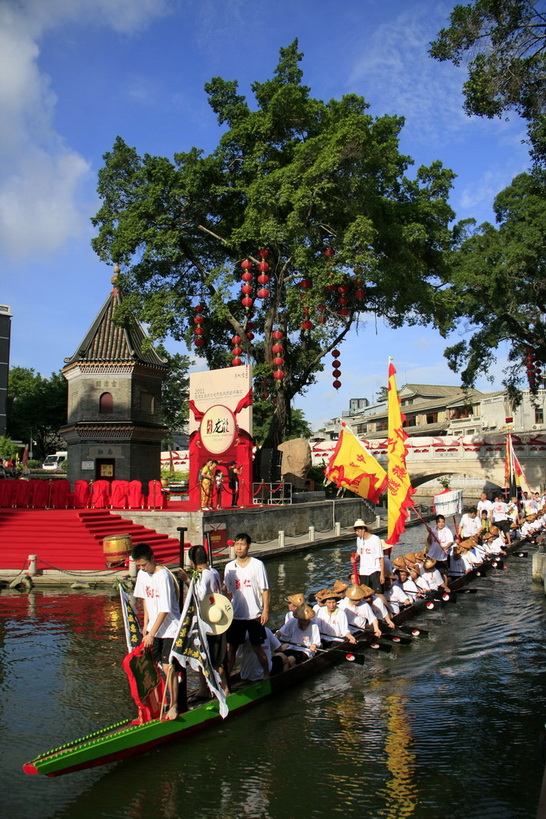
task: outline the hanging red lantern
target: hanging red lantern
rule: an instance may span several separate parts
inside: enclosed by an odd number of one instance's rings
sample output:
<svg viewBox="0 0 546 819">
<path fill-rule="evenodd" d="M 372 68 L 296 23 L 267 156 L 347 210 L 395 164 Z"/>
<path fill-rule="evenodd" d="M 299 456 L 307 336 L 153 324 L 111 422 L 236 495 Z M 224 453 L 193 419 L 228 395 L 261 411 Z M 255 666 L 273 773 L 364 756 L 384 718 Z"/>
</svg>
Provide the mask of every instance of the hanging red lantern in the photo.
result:
<svg viewBox="0 0 546 819">
<path fill-rule="evenodd" d="M 279 356 L 275 356 L 273 360 L 273 364 L 278 368 L 282 366 L 284 363 L 285 359 Z"/>
<path fill-rule="evenodd" d="M 245 295 L 249 295 L 252 293 L 253 289 L 251 285 L 249 284 L 246 284 L 242 285 L 241 290 Z"/>
<path fill-rule="evenodd" d="M 194 329 L 194 334 L 198 336 L 199 336 L 203 335 L 205 331 L 203 327 L 201 326 L 196 326 Z"/>
<path fill-rule="evenodd" d="M 325 290 L 328 292 L 335 292 L 337 288 L 338 287 L 334 284 L 330 284 L 325 286 Z"/>
<path fill-rule="evenodd" d="M 198 313 L 202 313 L 204 310 L 205 309 L 205 305 L 201 303 L 195 306 L 195 311 Z"/>
<path fill-rule="evenodd" d="M 241 348 L 237 346 L 233 348 L 232 353 L 233 356 L 238 357 L 240 356 L 242 352 L 242 348 Z"/>
<path fill-rule="evenodd" d="M 277 343 L 272 346 L 272 352 L 276 354 L 282 354 L 284 350 L 282 344 L 278 343 Z"/>
<path fill-rule="evenodd" d="M 266 288 L 260 288 L 257 292 L 257 297 L 260 299 L 266 299 L 269 295 L 269 290 Z"/>
<path fill-rule="evenodd" d="M 193 318 L 193 322 L 197 325 L 203 325 L 205 320 L 203 316 L 199 315 L 198 315 Z"/>
<path fill-rule="evenodd" d="M 204 346 L 205 342 L 205 341 L 202 337 L 198 336 L 194 339 L 194 343 L 196 347 L 200 347 Z"/>
<path fill-rule="evenodd" d="M 361 300 L 365 299 L 366 292 L 364 288 L 360 288 L 356 290 L 354 294 L 356 299 Z"/>
<path fill-rule="evenodd" d="M 248 259 L 244 259 L 241 263 L 241 267 L 245 270 L 250 270 L 252 267 L 252 263 L 253 262 Z"/>
<path fill-rule="evenodd" d="M 231 361 L 232 366 L 241 366 L 243 362 L 242 361 L 240 358 L 236 357 L 237 358 L 233 358 L 232 363 Z"/>
<path fill-rule="evenodd" d="M 310 279 L 306 278 L 305 278 L 300 281 L 300 288 L 304 290 L 308 290 L 312 288 L 312 283 Z"/>
<path fill-rule="evenodd" d="M 244 296 L 246 297 L 242 299 L 242 305 L 247 309 L 252 306 L 253 302 L 253 299 L 248 296 Z"/>
<path fill-rule="evenodd" d="M 284 373 L 282 370 L 276 370 L 273 374 L 274 379 L 278 381 L 282 380 L 283 379 L 285 374 Z"/>
<path fill-rule="evenodd" d="M 281 330 L 277 330 L 272 332 L 272 338 L 276 340 L 279 340 L 283 338 L 284 334 Z"/>
<path fill-rule="evenodd" d="M 259 250 L 257 254 L 259 258 L 264 259 L 266 259 L 269 255 L 269 250 L 264 248 Z"/>
<path fill-rule="evenodd" d="M 248 332 L 245 334 L 247 338 L 251 341 L 255 338 L 254 333 L 250 332 Z"/>
<path fill-rule="evenodd" d="M 257 280 L 259 284 L 265 285 L 269 283 L 269 276 L 265 274 L 261 274 L 258 278 Z"/>
<path fill-rule="evenodd" d="M 265 261 L 262 261 L 258 263 L 257 268 L 259 272 L 263 274 L 268 272 L 269 268 L 270 268 L 269 264 Z"/>
<path fill-rule="evenodd" d="M 324 255 L 331 258 L 332 257 L 335 255 L 335 250 L 331 247 L 327 247 L 324 251 Z"/>
<path fill-rule="evenodd" d="M 341 383 L 338 379 L 341 374 L 341 369 L 340 352 L 337 348 L 332 351 L 332 369 L 333 367 L 332 375 L 335 380 L 333 382 L 333 387 L 337 390 L 341 387 Z"/>
<path fill-rule="evenodd" d="M 253 277 L 252 273 L 248 272 L 246 272 L 242 274 L 242 280 L 247 283 L 251 282 L 253 279 Z"/>
<path fill-rule="evenodd" d="M 337 288 L 337 292 L 342 295 L 345 295 L 348 291 L 348 287 L 345 285 L 339 285 Z"/>
<path fill-rule="evenodd" d="M 338 315 L 344 317 L 349 316 L 350 312 L 349 309 L 345 307 L 342 307 L 337 310 Z"/>
<path fill-rule="evenodd" d="M 348 298 L 344 296 L 340 296 L 338 299 L 338 304 L 341 306 L 346 306 L 349 302 Z"/>
<path fill-rule="evenodd" d="M 311 329 L 312 329 L 313 325 L 311 321 L 309 320 L 305 320 L 305 321 L 301 323 L 301 329 L 307 331 Z"/>
<path fill-rule="evenodd" d="M 231 339 L 232 344 L 237 345 L 239 345 L 241 342 L 241 337 L 238 335 L 234 335 Z"/>
</svg>

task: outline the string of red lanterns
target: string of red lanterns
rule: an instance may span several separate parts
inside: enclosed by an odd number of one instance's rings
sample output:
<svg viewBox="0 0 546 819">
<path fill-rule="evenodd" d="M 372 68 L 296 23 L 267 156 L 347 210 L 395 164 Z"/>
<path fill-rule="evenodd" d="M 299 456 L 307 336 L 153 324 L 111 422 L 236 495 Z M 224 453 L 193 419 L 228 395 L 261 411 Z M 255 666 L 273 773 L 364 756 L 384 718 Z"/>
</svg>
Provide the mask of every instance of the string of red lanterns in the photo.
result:
<svg viewBox="0 0 546 819">
<path fill-rule="evenodd" d="M 339 379 L 341 375 L 341 369 L 340 352 L 338 349 L 334 349 L 332 352 L 333 361 L 332 359 L 332 375 L 334 379 L 333 386 L 337 391 L 342 385 Z"/>
<path fill-rule="evenodd" d="M 196 314 L 193 319 L 194 325 L 194 345 L 199 348 L 205 345 L 205 341 L 203 337 L 205 331 L 204 325 L 205 319 L 202 313 L 204 312 L 205 306 L 200 303 L 194 307 Z"/>
<path fill-rule="evenodd" d="M 282 343 L 281 344 L 284 334 L 281 330 L 272 331 L 272 337 L 275 342 L 272 346 L 272 353 L 274 354 L 273 363 L 276 368 L 273 374 L 273 378 L 277 381 L 281 381 L 285 376 L 285 372 L 281 369 L 285 361 L 283 357 L 284 349 Z"/>
<path fill-rule="evenodd" d="M 270 278 L 268 274 L 270 266 L 266 260 L 269 255 L 269 251 L 265 248 L 261 249 L 257 254 L 261 261 L 258 263 L 257 268 L 260 275 L 258 276 L 257 280 L 260 285 L 260 288 L 257 292 L 257 297 L 261 299 L 266 299 L 269 295 L 269 289 L 267 288 Z"/>
<path fill-rule="evenodd" d="M 536 359 L 532 346 L 526 346 L 526 365 L 527 377 L 530 389 L 534 392 L 537 388 L 541 377 L 541 371 L 540 362 L 536 360 Z"/>
</svg>

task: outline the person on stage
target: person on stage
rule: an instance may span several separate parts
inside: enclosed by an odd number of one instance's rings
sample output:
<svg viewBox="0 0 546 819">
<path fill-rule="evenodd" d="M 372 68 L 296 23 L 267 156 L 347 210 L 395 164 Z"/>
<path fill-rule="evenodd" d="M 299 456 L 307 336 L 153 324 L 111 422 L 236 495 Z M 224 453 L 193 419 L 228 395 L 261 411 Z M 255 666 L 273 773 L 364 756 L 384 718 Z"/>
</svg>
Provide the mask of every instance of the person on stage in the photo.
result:
<svg viewBox="0 0 546 819">
<path fill-rule="evenodd" d="M 228 467 L 228 487 L 232 495 L 231 507 L 238 507 L 239 485 L 239 478 L 242 472 L 243 467 L 236 464 L 236 461 L 231 461 Z"/>
</svg>

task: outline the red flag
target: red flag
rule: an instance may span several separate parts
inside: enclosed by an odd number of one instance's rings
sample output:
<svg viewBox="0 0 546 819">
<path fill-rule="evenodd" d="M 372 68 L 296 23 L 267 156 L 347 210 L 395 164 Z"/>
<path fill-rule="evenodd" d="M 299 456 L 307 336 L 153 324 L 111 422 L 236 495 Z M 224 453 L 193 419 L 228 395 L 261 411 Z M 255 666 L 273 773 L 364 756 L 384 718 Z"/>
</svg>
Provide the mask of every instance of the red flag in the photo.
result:
<svg viewBox="0 0 546 819">
<path fill-rule="evenodd" d="M 347 427 L 343 427 L 333 454 L 325 471 L 325 476 L 338 486 L 346 488 L 366 499 L 378 504 L 380 494 L 385 490 L 387 482 L 387 474 L 383 468 L 362 443 Z"/>
<path fill-rule="evenodd" d="M 391 362 L 389 366 L 388 391 L 388 442 L 387 446 L 388 456 L 388 536 L 386 540 L 387 544 L 393 546 L 397 544 L 401 534 L 405 529 L 405 521 L 409 514 L 408 508 L 413 505 L 411 498 L 415 490 L 412 488 L 405 461 L 407 452 L 406 440 L 408 436 L 403 427 L 403 422 L 406 418 L 401 413 L 395 378 L 396 370 Z"/>
</svg>

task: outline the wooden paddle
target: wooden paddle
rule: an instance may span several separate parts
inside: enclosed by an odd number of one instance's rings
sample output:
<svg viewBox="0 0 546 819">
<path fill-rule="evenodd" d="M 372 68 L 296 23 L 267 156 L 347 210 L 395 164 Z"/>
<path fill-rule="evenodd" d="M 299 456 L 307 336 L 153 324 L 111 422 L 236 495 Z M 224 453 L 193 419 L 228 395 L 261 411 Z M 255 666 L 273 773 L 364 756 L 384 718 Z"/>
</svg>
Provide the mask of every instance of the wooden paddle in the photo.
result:
<svg viewBox="0 0 546 819">
<path fill-rule="evenodd" d="M 358 655 L 354 654 L 349 650 L 342 648 L 337 648 L 333 647 L 329 649 L 316 648 L 316 653 L 323 653 L 327 654 L 331 651 L 343 652 L 347 661 L 356 663 L 358 665 L 364 665 L 365 659 L 363 655 Z M 285 644 L 304 648 L 308 648 L 310 647 L 300 643 L 287 640 L 281 641 Z"/>
</svg>

